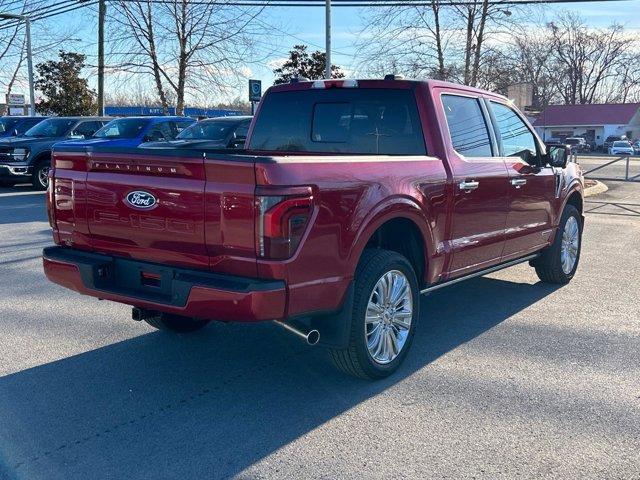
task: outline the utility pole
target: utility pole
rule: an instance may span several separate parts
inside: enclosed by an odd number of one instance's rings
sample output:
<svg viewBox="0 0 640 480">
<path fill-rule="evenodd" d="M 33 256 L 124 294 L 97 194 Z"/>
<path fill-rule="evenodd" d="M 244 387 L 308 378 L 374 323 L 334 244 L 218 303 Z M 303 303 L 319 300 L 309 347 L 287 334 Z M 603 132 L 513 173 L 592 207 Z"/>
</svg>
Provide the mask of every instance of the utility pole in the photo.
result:
<svg viewBox="0 0 640 480">
<path fill-rule="evenodd" d="M 0 18 L 14 19 L 18 20 L 25 21 L 26 33 L 27 62 L 28 66 L 28 77 L 30 101 L 30 115 L 35 116 L 35 99 L 34 80 L 33 69 L 32 50 L 31 41 L 30 20 L 28 16 L 8 13 L 0 13 Z"/>
<path fill-rule="evenodd" d="M 326 0 L 325 11 L 325 40 L 326 44 L 325 51 L 326 49 L 325 58 L 326 62 L 325 67 L 325 78 L 329 80 L 332 76 L 331 67 L 331 0 Z"/>
<path fill-rule="evenodd" d="M 104 28 L 106 13 L 106 4 L 105 0 L 99 0 L 98 23 L 98 90 L 97 94 L 98 114 L 100 116 L 104 116 L 104 71 L 105 67 L 104 60 Z"/>
</svg>

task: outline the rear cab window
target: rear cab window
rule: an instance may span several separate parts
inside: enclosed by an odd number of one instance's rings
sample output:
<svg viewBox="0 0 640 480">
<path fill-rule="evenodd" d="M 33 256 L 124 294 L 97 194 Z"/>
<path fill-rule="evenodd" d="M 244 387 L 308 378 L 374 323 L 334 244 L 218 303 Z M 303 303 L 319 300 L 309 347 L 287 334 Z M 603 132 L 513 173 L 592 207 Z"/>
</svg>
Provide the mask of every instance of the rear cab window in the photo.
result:
<svg viewBox="0 0 640 480">
<path fill-rule="evenodd" d="M 254 127 L 249 148 L 256 151 L 283 151 L 325 153 L 389 155 L 427 155 L 414 92 L 408 89 L 346 88 L 312 89 L 302 90 L 271 92 L 265 98 Z"/>
</svg>

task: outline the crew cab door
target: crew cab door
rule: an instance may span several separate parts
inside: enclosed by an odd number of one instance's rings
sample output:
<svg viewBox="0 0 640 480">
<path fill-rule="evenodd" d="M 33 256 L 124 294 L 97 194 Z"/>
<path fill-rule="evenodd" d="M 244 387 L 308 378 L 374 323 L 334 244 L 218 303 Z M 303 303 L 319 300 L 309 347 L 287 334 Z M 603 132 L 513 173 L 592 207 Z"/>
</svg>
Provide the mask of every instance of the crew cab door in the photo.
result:
<svg viewBox="0 0 640 480">
<path fill-rule="evenodd" d="M 488 267 L 500 261 L 504 245 L 504 232 L 507 213 L 507 202 L 509 181 L 506 167 L 502 158 L 497 157 L 495 138 L 488 119 L 488 113 L 482 99 L 466 94 L 444 91 L 440 96 L 446 122 L 445 142 L 448 150 L 447 155 L 453 178 L 453 203 L 449 242 L 452 254 L 448 270 L 450 277 L 455 277 Z"/>
<path fill-rule="evenodd" d="M 552 232 L 554 205 L 556 198 L 556 176 L 552 167 L 542 165 L 540 148 L 535 135 L 516 110 L 511 106 L 492 100 L 487 102 L 495 130 L 501 157 L 505 163 L 509 176 L 508 209 L 503 256 L 504 261 L 519 257 L 540 249 L 548 244 Z"/>
</svg>

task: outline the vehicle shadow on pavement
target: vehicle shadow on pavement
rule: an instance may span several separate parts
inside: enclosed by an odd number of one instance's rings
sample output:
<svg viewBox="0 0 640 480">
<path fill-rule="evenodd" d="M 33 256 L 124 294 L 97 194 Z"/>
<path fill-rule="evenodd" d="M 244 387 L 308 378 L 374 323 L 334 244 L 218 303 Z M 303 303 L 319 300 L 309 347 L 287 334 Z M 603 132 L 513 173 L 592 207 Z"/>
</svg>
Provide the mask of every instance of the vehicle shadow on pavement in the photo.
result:
<svg viewBox="0 0 640 480">
<path fill-rule="evenodd" d="M 468 342 L 554 291 L 557 287 L 544 284 L 522 284 L 480 277 L 432 294 L 423 300 L 420 323 L 410 355 L 398 374 L 377 383 L 354 379 L 337 372 L 320 349 L 306 346 L 274 325 L 211 325 L 198 334 L 178 336 L 155 332 L 0 378 L 0 477 L 37 479 L 114 478 L 223 478 L 239 474 L 265 457 L 398 383 L 460 345 Z M 318 447 L 318 455 L 329 455 L 330 438 Z"/>
</svg>

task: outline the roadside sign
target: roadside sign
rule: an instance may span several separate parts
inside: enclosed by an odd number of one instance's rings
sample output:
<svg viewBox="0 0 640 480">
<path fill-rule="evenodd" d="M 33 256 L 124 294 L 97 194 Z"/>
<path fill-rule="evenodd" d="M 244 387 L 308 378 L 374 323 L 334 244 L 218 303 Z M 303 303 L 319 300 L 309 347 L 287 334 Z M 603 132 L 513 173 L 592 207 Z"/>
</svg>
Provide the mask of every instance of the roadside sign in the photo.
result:
<svg viewBox="0 0 640 480">
<path fill-rule="evenodd" d="M 17 107 L 9 107 L 8 112 L 9 116 L 21 116 L 25 114 L 24 110 L 24 106 L 21 106 Z"/>
<path fill-rule="evenodd" d="M 8 94 L 6 100 L 8 105 L 12 105 L 15 106 L 20 105 L 20 106 L 25 104 L 25 96 L 22 94 Z"/>
<path fill-rule="evenodd" d="M 261 80 L 255 80 L 249 79 L 249 102 L 259 102 L 261 98 Z"/>
</svg>

